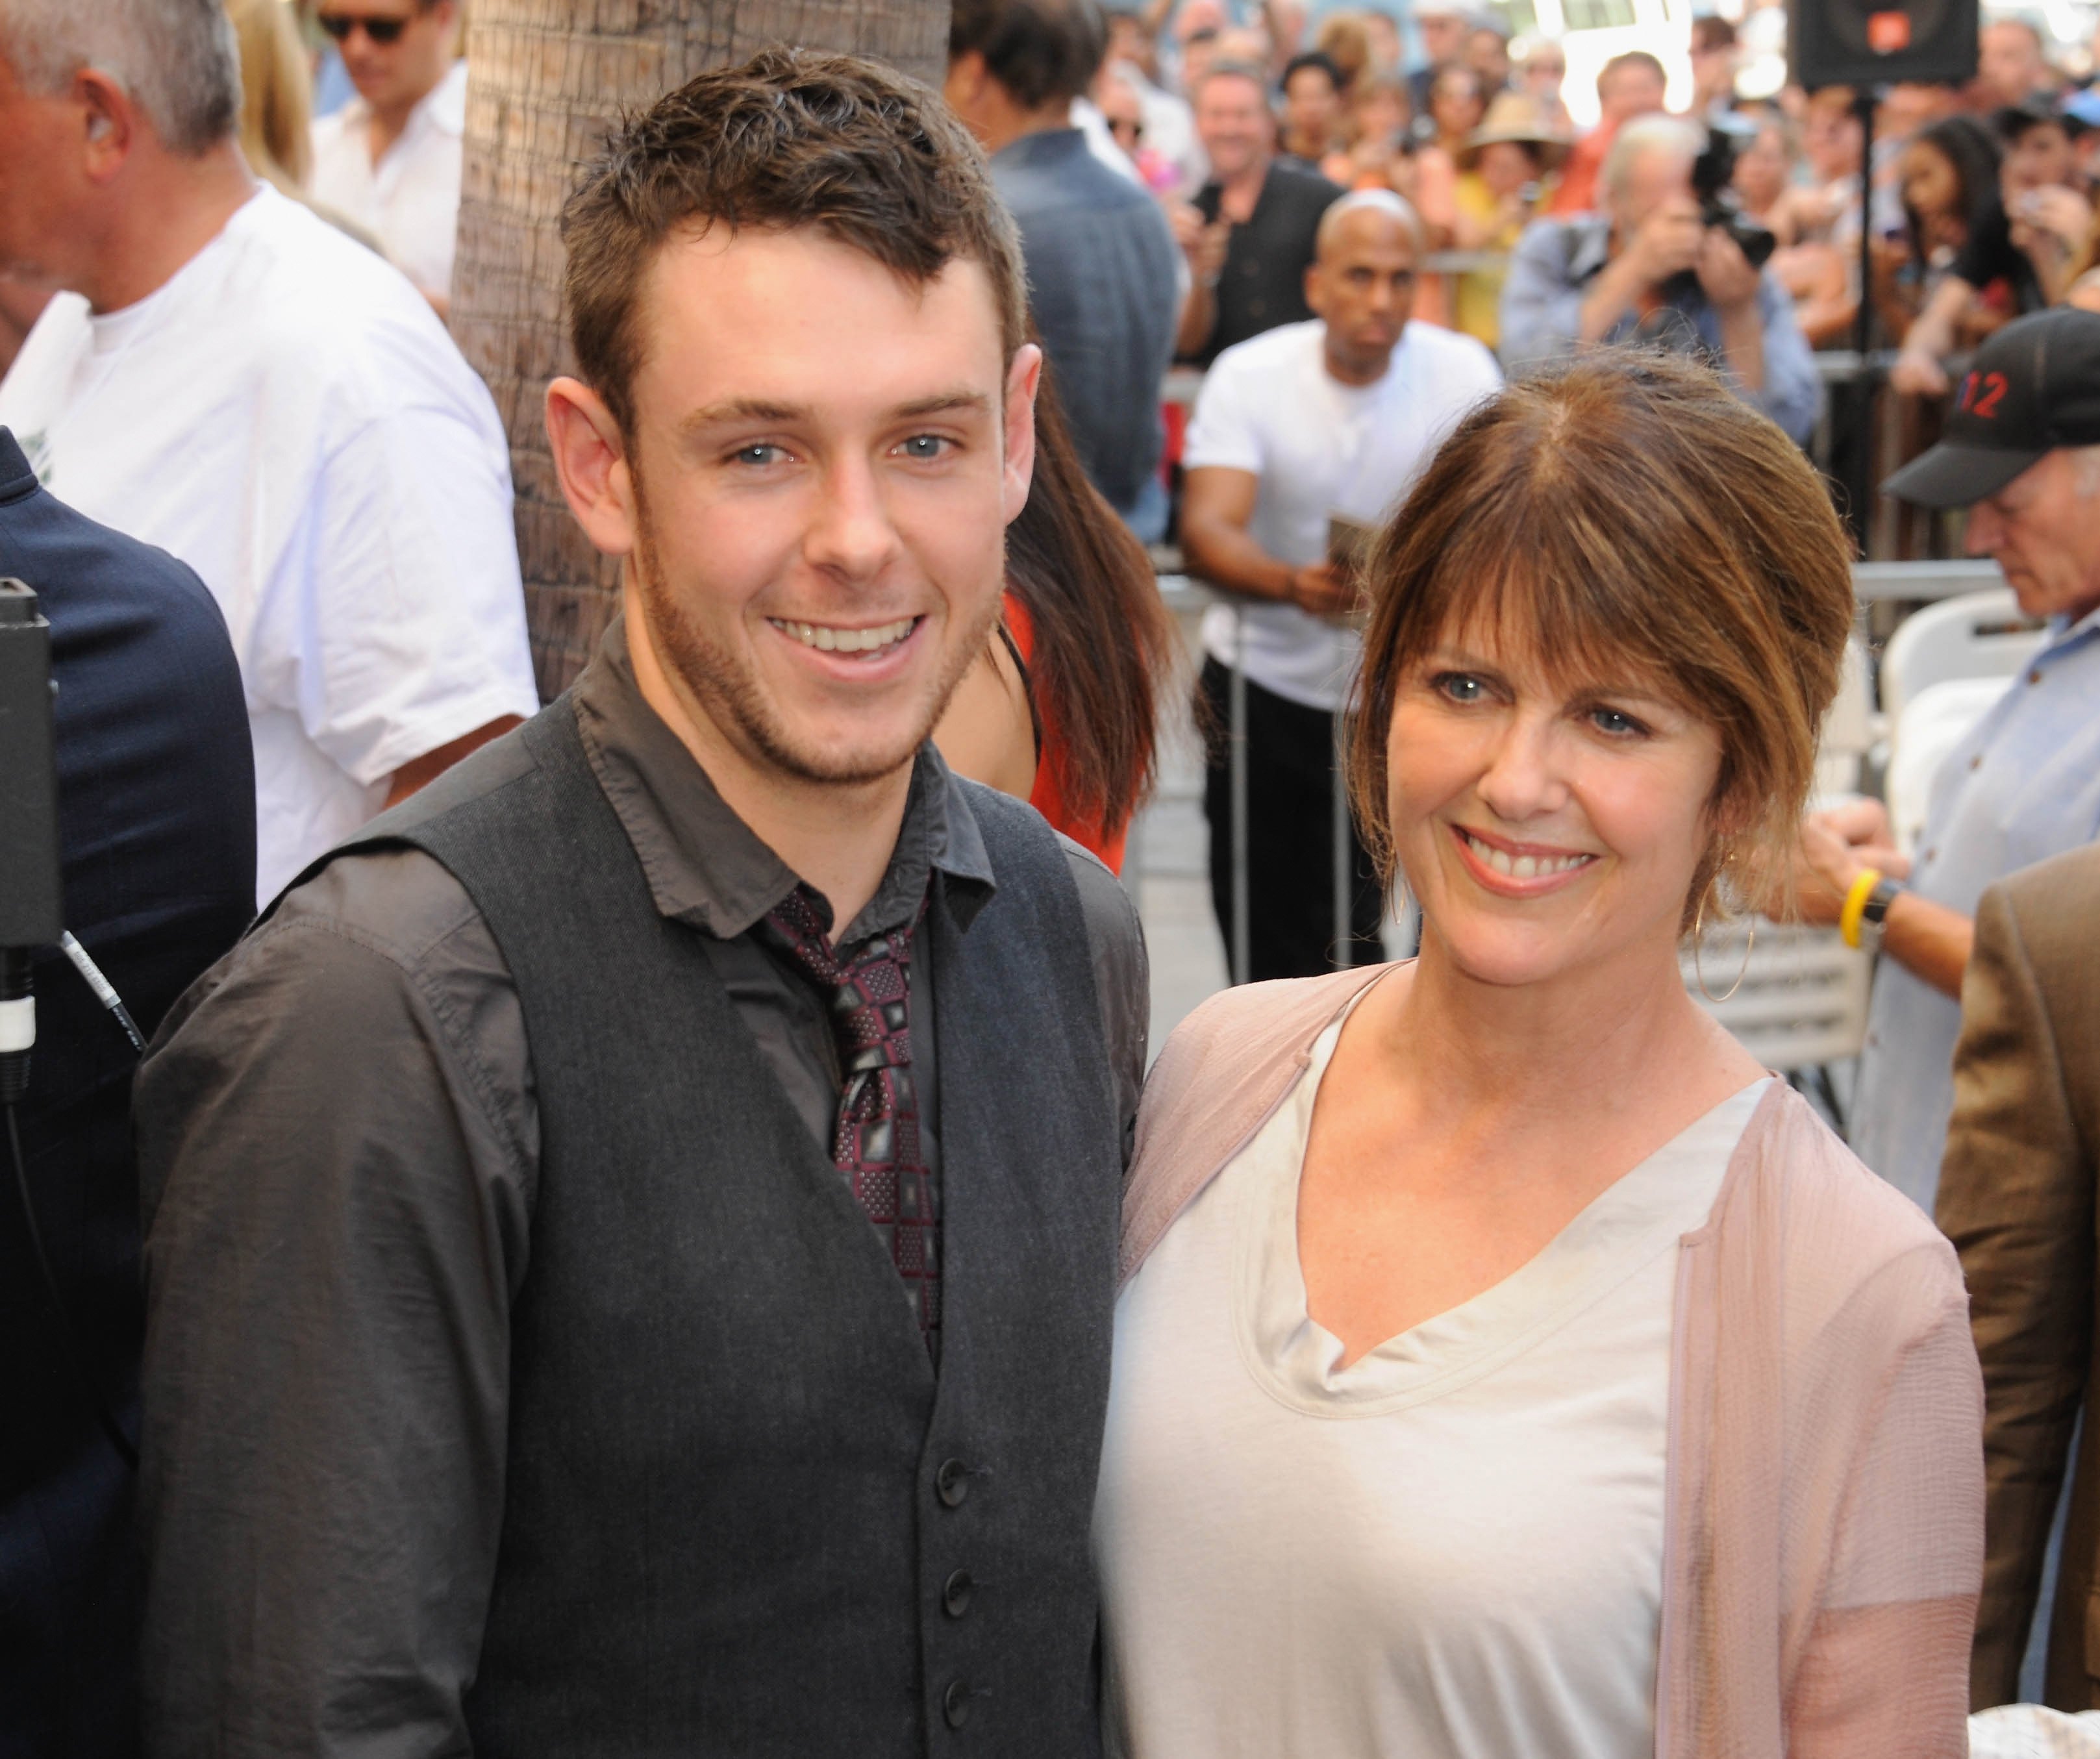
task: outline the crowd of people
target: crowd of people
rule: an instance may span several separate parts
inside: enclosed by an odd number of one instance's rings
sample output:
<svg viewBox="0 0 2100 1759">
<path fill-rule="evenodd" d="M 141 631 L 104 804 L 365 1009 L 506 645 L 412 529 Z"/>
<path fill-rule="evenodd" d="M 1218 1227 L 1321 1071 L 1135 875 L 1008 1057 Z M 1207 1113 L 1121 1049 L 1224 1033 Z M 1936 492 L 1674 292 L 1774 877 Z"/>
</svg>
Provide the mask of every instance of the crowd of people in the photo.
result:
<svg viewBox="0 0 2100 1759">
<path fill-rule="evenodd" d="M 595 656 L 546 703 L 528 643 L 505 425 L 450 333 L 468 80 L 457 0 L 0 0 L 0 572 L 26 580 L 48 623 L 68 945 L 5 950 L 0 1064 L 12 1185 L 0 1222 L 0 1756 L 469 1752 L 1220 1756 L 1964 1752 L 1969 1714 L 2018 1699 L 2045 1572 L 2048 1703 L 2099 1713 L 2100 1441 L 2090 1426 L 2100 1032 L 2100 94 L 2073 87 L 2023 19 L 1988 20 L 1972 82 L 1888 89 L 1853 92 L 1740 90 L 1773 9 L 1696 20 L 1683 101 L 1644 51 L 1611 60 L 1575 126 L 1562 46 L 1454 7 L 1233 14 L 1220 0 L 957 0 L 938 94 L 867 60 L 771 47 L 620 118 L 562 211 L 568 361 L 542 412 L 559 492 L 620 585 Z M 1885 487 L 1997 566 L 2037 645 L 1941 765 L 1913 853 L 1877 799 L 1819 793 L 1816 745 L 1857 638 L 1853 539 L 1806 449 L 1824 408 L 1815 351 L 1857 336 L 1864 306 L 1917 443 Z M 1687 990 L 1680 952 L 1736 915 L 1823 929 L 1877 957 L 1843 1139 Z M 1247 963 L 1147 1065 L 1149 971 L 1123 862 L 1181 690 L 1204 734 L 1212 908 Z M 1212 591 L 1192 681 L 1154 572 L 1169 549 Z M 1417 956 L 1384 959 L 1396 890 L 1416 906 Z"/>
</svg>

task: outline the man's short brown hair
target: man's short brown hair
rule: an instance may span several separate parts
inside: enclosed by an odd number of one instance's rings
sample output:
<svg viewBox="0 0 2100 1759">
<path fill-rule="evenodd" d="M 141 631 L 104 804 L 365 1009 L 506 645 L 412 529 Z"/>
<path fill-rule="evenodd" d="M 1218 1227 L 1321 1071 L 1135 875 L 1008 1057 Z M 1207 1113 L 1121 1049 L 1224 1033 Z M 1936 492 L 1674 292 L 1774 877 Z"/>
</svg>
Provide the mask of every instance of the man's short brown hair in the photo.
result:
<svg viewBox="0 0 2100 1759">
<path fill-rule="evenodd" d="M 1688 928 L 1705 889 L 1733 858 L 1789 846 L 1811 783 L 1820 725 L 1835 694 L 1855 607 L 1849 540 L 1814 469 L 1788 437 L 1703 367 L 1659 355 L 1617 349 L 1511 384 L 1460 423 L 1384 531 L 1367 567 L 1374 602 L 1348 765 L 1352 797 L 1366 841 L 1389 880 L 1395 868 L 1387 794 L 1387 736 L 1401 688 L 1441 641 L 1480 624 L 1516 633 L 1567 681 L 1645 684 L 1718 730 L 1723 757 L 1710 808 L 1718 832 L 1701 862 L 1683 915 Z"/>
<path fill-rule="evenodd" d="M 957 258 L 977 262 L 990 280 L 1007 359 L 1026 341 L 1026 292 L 1018 238 L 973 140 L 931 90 L 870 60 L 768 48 L 740 65 L 708 71 L 619 126 L 565 204 L 560 228 L 567 253 L 564 292 L 578 370 L 632 437 L 633 380 L 641 362 L 638 310 L 642 285 L 659 251 L 673 233 L 689 227 L 814 228 L 880 262 L 906 281 L 924 285 Z"/>
<path fill-rule="evenodd" d="M 1659 82 L 1667 84 L 1667 72 L 1661 60 L 1655 55 L 1645 51 L 1635 50 L 1624 52 L 1608 60 L 1597 75 L 1597 89 L 1601 95 L 1608 83 L 1622 72 L 1638 70 L 1648 74 Z"/>
</svg>

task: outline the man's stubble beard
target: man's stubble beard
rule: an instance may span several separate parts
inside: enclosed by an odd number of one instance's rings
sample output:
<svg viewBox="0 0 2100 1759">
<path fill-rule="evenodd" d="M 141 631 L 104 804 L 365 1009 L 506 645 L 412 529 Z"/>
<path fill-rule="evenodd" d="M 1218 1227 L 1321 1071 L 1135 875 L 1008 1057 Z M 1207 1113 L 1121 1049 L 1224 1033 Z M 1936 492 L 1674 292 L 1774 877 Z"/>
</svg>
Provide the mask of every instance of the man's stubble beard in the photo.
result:
<svg viewBox="0 0 2100 1759">
<path fill-rule="evenodd" d="M 628 459 L 636 505 L 636 537 L 632 563 L 652 646 L 697 706 L 726 737 L 756 752 L 769 765 L 800 781 L 830 787 L 861 786 L 883 780 L 908 763 L 927 742 L 970 666 L 989 642 L 1000 615 L 1001 595 L 990 595 L 977 628 L 955 649 L 931 699 L 922 725 L 902 750 L 889 754 L 853 754 L 833 761 L 796 748 L 748 666 L 710 641 L 664 583 L 657 563 L 654 519 L 631 443 Z"/>
</svg>

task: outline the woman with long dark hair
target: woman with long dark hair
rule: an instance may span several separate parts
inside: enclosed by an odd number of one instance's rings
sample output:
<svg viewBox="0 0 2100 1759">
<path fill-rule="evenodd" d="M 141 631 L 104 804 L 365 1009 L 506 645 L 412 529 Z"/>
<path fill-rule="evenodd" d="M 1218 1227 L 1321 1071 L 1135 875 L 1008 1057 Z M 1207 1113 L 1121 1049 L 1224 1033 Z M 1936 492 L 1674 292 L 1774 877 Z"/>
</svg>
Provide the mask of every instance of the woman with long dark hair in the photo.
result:
<svg viewBox="0 0 2100 1759">
<path fill-rule="evenodd" d="M 1024 509 L 1008 527 L 1004 619 L 992 644 L 960 690 L 934 735 L 945 757 L 958 772 L 1029 800 L 1052 826 L 1089 848 L 1119 872 L 1129 822 L 1149 789 L 1155 765 L 1157 707 L 1175 658 L 1175 629 L 1161 602 L 1147 552 L 1084 476 L 1047 367 L 1035 403 L 1036 452 L 1032 488 Z"/>
</svg>

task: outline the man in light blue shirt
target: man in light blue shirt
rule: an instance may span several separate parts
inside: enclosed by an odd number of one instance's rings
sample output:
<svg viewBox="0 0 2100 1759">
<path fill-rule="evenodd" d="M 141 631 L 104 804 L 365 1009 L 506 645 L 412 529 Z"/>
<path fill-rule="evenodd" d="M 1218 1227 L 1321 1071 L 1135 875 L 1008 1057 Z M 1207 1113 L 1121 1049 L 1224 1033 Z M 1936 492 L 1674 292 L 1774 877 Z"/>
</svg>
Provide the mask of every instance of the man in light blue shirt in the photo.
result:
<svg viewBox="0 0 2100 1759">
<path fill-rule="evenodd" d="M 1970 506 L 1967 549 L 1997 560 L 2025 615 L 2048 619 L 2043 647 L 1940 769 L 1908 884 L 1878 808 L 1823 815 L 1804 826 L 1799 908 L 1805 919 L 1845 925 L 1848 938 L 1881 947 L 1852 1129 L 1852 1146 L 1868 1164 L 1930 1212 L 1952 1103 L 1952 1065 L 1975 910 L 1984 887 L 2019 868 L 2100 838 L 2100 315 L 2062 307 L 2016 320 L 1986 342 L 1958 389 L 1943 442 L 1889 480 L 1887 492 L 1926 507 Z"/>
<path fill-rule="evenodd" d="M 1659 114 L 1639 117 L 1620 128 L 1601 169 L 1599 214 L 1538 220 L 1524 231 L 1511 256 L 1500 310 L 1501 353 L 1511 374 L 1594 345 L 1636 341 L 1701 355 L 1798 443 L 1807 442 L 1820 408 L 1820 389 L 1811 353 L 1795 321 L 1791 300 L 1769 270 L 1754 267 L 1724 229 L 1705 225 L 1691 183 L 1692 169 L 1707 139 L 1705 129 L 1679 118 Z"/>
</svg>

